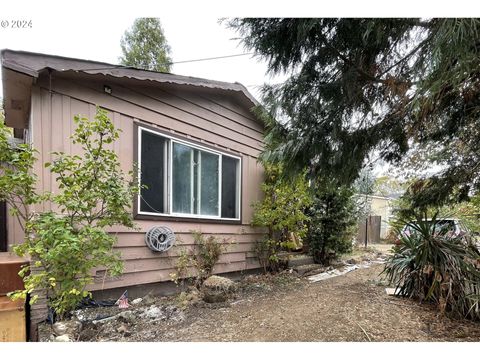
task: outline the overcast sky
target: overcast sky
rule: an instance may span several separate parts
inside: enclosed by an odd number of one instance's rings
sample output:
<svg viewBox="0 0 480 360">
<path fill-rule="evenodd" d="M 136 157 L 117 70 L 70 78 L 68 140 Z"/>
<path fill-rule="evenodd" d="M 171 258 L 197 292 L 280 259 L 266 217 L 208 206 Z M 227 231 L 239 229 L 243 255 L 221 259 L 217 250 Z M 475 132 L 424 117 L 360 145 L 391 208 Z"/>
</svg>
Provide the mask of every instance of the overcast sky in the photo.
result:
<svg viewBox="0 0 480 360">
<path fill-rule="evenodd" d="M 22 50 L 113 63 L 118 63 L 118 58 L 121 54 L 120 39 L 126 29 L 130 27 L 137 16 L 126 13 L 116 14 L 114 22 L 101 16 L 90 16 L 87 23 L 83 25 L 67 17 L 58 17 L 54 21 L 47 17 L 32 17 L 33 29 L 0 29 L 0 49 L 6 49 Z M 247 53 L 236 39 L 239 35 L 218 22 L 218 16 L 210 15 L 198 17 L 186 15 L 173 16 L 159 16 L 166 37 L 171 49 L 171 55 L 174 62 L 240 54 Z M 271 78 L 266 75 L 267 67 L 266 63 L 250 55 L 237 57 L 205 61 L 174 64 L 171 71 L 176 74 L 232 82 L 239 82 L 248 87 L 255 97 L 259 97 L 258 87 L 266 81 L 271 82 L 279 82 L 282 78 Z"/>
<path fill-rule="evenodd" d="M 232 40 L 239 35 L 218 23 L 218 18 L 240 16 L 371 16 L 472 16 L 479 15 L 477 1 L 456 0 L 454 8 L 450 1 L 437 0 L 433 8 L 426 1 L 424 5 L 416 0 L 402 0 L 401 6 L 389 7 L 384 0 L 343 1 L 329 2 L 306 0 L 284 1 L 244 0 L 236 2 L 218 0 L 186 1 L 179 0 L 165 1 L 151 1 L 143 0 L 127 1 L 83 0 L 79 2 L 57 1 L 9 1 L 3 1 L 0 16 L 0 48 L 30 51 L 114 63 L 118 63 L 118 58 L 121 54 L 120 39 L 125 30 L 130 27 L 136 17 L 159 17 L 172 52 L 173 62 L 245 53 L 238 40 Z M 258 86 L 266 82 L 275 83 L 283 81 L 285 77 L 270 78 L 266 74 L 267 64 L 251 56 L 238 57 L 173 65 L 172 72 L 177 74 L 230 82 L 239 82 L 248 87 L 254 96 L 259 98 Z M 13 29 L 3 24 L 17 20 L 32 20 L 32 29 Z"/>
</svg>

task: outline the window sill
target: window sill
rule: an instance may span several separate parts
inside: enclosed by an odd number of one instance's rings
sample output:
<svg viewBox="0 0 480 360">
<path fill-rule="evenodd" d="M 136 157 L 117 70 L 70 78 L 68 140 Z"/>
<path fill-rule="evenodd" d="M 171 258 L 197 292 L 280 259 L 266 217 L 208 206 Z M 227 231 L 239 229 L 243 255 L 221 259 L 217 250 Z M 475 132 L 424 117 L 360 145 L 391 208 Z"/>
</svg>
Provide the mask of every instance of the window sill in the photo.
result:
<svg viewBox="0 0 480 360">
<path fill-rule="evenodd" d="M 208 218 L 183 217 L 169 216 L 155 215 L 135 214 L 134 216 L 134 220 L 149 220 L 156 221 L 179 222 L 203 223 L 222 224 L 236 224 L 241 225 L 242 223 L 241 219 L 236 220 L 234 219 L 222 219 L 218 218 L 214 219 Z"/>
</svg>

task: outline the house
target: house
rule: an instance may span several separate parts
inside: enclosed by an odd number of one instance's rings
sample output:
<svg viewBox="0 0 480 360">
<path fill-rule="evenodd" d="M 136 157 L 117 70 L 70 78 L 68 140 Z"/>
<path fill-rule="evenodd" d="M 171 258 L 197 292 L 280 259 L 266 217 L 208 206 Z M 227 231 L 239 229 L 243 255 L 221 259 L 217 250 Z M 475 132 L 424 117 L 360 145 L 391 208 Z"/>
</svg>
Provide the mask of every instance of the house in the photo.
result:
<svg viewBox="0 0 480 360">
<path fill-rule="evenodd" d="M 132 206 L 138 230 L 117 227 L 109 230 L 117 234 L 118 242 L 116 246 L 124 260 L 124 275 L 114 279 L 105 279 L 101 269 L 97 275 L 98 281 L 90 288 L 94 291 L 116 289 L 115 294 L 126 288 L 140 286 L 145 291 L 170 283 L 170 274 L 174 271 L 175 259 L 182 247 L 191 247 L 193 243 L 192 230 L 233 242 L 221 257 L 214 273 L 226 273 L 246 270 L 259 267 L 252 250 L 252 244 L 263 236 L 262 229 L 251 227 L 252 209 L 250 204 L 262 198 L 260 186 L 263 179 L 263 170 L 257 159 L 263 147 L 263 125 L 250 110 L 258 103 L 242 85 L 142 70 L 104 63 L 21 51 L 3 50 L 1 54 L 4 104 L 7 125 L 13 128 L 15 137 L 31 143 L 39 152 L 35 172 L 38 176 L 40 190 L 56 192 L 56 182 L 43 164 L 52 160 L 51 152 L 60 151 L 79 153 L 80 149 L 69 141 L 69 137 L 74 128 L 73 117 L 78 113 L 92 118 L 98 105 L 108 110 L 115 125 L 122 130 L 120 138 L 114 145 L 124 171 L 132 170 L 137 163 L 142 171 L 142 183 L 148 184 L 148 189 L 143 189 Z M 147 247 L 144 238 L 147 231 L 157 225 L 168 226 L 183 242 L 166 252 L 154 252 Z M 1 210 L 0 215 L 6 218 L 6 250 L 23 240 L 23 234 L 14 219 Z M 192 167 L 193 161 L 202 162 L 203 166 Z"/>
</svg>

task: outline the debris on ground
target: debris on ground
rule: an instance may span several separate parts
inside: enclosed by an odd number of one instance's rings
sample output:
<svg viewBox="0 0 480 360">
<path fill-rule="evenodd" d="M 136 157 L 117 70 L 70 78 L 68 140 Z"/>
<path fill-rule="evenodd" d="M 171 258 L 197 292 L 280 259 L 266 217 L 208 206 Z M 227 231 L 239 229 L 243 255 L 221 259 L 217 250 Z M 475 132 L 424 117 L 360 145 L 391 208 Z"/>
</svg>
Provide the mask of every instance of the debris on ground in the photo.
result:
<svg viewBox="0 0 480 360">
<path fill-rule="evenodd" d="M 137 305 L 140 304 L 143 300 L 142 298 L 137 298 L 131 301 L 132 306 L 133 305 Z"/>
<path fill-rule="evenodd" d="M 116 307 L 99 307 L 78 309 L 72 313 L 72 320 L 57 322 L 53 325 L 43 324 L 39 327 L 39 341 L 46 341 L 65 342 L 76 341 L 122 341 L 127 337 L 132 337 L 140 341 L 151 338 L 150 329 L 161 323 L 171 324 L 181 322 L 185 320 L 184 312 L 176 306 L 172 304 L 161 304 L 157 303 L 141 306 L 137 301 L 136 308 L 131 307 L 127 310 Z"/>
<path fill-rule="evenodd" d="M 192 287 L 188 288 L 187 291 L 182 291 L 176 298 L 176 303 L 180 308 L 185 309 L 190 306 L 195 306 L 200 302 L 202 301 L 202 297 L 200 293 L 196 288 L 192 286 Z"/>
<path fill-rule="evenodd" d="M 298 275 L 299 276 L 309 276 L 314 274 L 317 273 L 325 271 L 326 268 L 322 265 L 318 264 L 303 264 L 305 265 L 300 265 L 295 267 L 294 270 Z"/>
<path fill-rule="evenodd" d="M 340 276 L 355 270 L 360 269 L 368 268 L 375 264 L 383 264 L 386 258 L 383 254 L 379 253 L 374 253 L 373 252 L 374 256 L 362 256 L 360 262 L 358 259 L 352 258 L 337 264 L 334 269 L 329 268 L 325 271 L 320 272 L 313 275 L 308 276 L 308 280 L 311 282 L 316 282 L 332 278 L 338 276 Z"/>
<path fill-rule="evenodd" d="M 71 337 L 70 339 L 69 335 L 65 334 L 60 336 L 55 337 L 54 341 L 57 342 L 72 342 Z"/>
<path fill-rule="evenodd" d="M 385 288 L 385 290 L 386 294 L 392 296 L 396 296 L 400 295 L 400 288 Z"/>
<path fill-rule="evenodd" d="M 194 288 L 187 288 L 183 293 L 168 297 L 159 297 L 151 295 L 142 296 L 143 300 L 126 310 L 115 307 L 95 307 L 77 310 L 72 313 L 72 321 L 79 321 L 83 324 L 80 331 L 71 335 L 56 335 L 51 325 L 42 323 L 39 334 L 42 341 L 252 341 L 480 341 L 480 328 L 478 324 L 464 320 L 455 320 L 440 316 L 435 306 L 402 297 L 386 295 L 385 287 L 389 287 L 379 275 L 383 269 L 378 254 L 369 251 L 369 267 L 361 268 L 344 275 L 335 277 L 328 281 L 309 282 L 308 278 L 290 270 L 274 274 L 263 274 L 247 275 L 235 283 L 235 296 L 222 303 L 209 304 L 203 301 L 201 292 Z M 362 266 L 360 253 L 353 264 L 348 258 L 323 271 L 343 270 L 350 265 Z"/>
<path fill-rule="evenodd" d="M 338 276 L 343 275 L 349 272 L 360 268 L 360 266 L 356 265 L 352 265 L 350 266 L 345 266 L 342 270 L 336 269 L 320 273 L 320 274 L 310 276 L 308 279 L 311 282 L 316 282 L 332 278 Z"/>
</svg>

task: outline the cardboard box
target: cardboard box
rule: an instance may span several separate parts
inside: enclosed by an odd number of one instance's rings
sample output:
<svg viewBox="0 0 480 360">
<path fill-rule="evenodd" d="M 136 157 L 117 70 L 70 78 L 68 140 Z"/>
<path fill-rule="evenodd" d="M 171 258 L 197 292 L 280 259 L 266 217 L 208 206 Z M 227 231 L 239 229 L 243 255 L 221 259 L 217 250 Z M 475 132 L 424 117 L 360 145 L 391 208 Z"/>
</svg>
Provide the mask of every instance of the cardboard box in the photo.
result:
<svg viewBox="0 0 480 360">
<path fill-rule="evenodd" d="M 28 261 L 22 258 L 10 253 L 0 253 L 0 296 L 3 296 L 10 292 L 17 290 L 23 290 L 24 286 L 22 278 L 17 274 L 22 268 L 22 266 L 27 265 Z"/>
<path fill-rule="evenodd" d="M 26 325 L 25 302 L 24 300 L 19 300 L 13 301 L 9 298 L 5 296 L 0 296 L 0 342 L 26 342 Z"/>
</svg>

